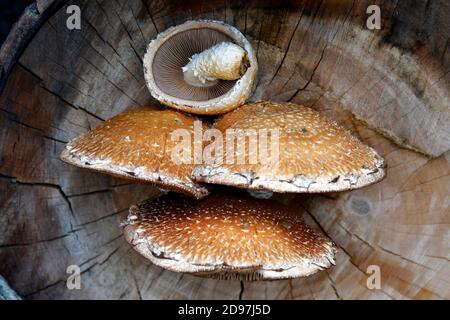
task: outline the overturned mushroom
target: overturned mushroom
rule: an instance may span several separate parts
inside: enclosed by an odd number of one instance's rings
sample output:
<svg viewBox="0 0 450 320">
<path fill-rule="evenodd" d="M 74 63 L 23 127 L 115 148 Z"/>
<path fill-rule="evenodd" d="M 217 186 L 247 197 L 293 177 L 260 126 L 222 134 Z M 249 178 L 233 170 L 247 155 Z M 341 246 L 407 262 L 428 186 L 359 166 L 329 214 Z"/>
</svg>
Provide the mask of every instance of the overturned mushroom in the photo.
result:
<svg viewBox="0 0 450 320">
<path fill-rule="evenodd" d="M 199 198 L 209 194 L 206 189 L 191 180 L 192 166 L 188 164 L 174 164 L 172 151 L 176 142 L 171 139 L 171 133 L 178 128 L 193 131 L 195 118 L 174 110 L 157 110 L 150 108 L 141 108 L 125 112 L 105 122 L 93 130 L 69 143 L 61 155 L 62 160 L 73 165 L 106 173 L 122 178 L 143 182 L 152 183 L 164 189 L 176 191 Z"/>
<path fill-rule="evenodd" d="M 234 278 L 251 280 L 266 279 L 280 279 L 307 276 L 334 265 L 335 246 L 328 238 L 311 230 L 300 218 L 286 207 L 272 200 L 257 200 L 247 197 L 226 194 L 209 196 L 199 202 L 180 195 L 171 194 L 157 199 L 143 202 L 130 208 L 129 216 L 123 223 L 125 238 L 136 250 L 155 264 L 171 271 L 190 273 L 201 276 L 227 279 Z"/>
<path fill-rule="evenodd" d="M 231 130 L 245 134 L 247 129 L 261 135 L 260 129 L 278 132 L 275 150 L 264 150 L 271 143 L 263 144 L 257 135 L 254 141 L 249 136 L 243 143 L 232 148 L 225 147 L 217 154 L 223 154 L 223 158 L 215 159 L 214 163 L 209 164 L 205 163 L 195 167 L 193 173 L 194 180 L 203 182 L 233 186 L 249 189 L 279 192 L 333 192 L 360 188 L 381 180 L 384 176 L 384 160 L 371 148 L 365 145 L 347 131 L 312 109 L 303 106 L 287 103 L 259 102 L 245 105 L 225 115 L 212 126 L 225 134 Z M 254 151 L 249 152 L 252 141 L 257 146 L 253 149 L 260 153 L 258 161 L 251 163 L 248 158 L 255 155 Z M 263 150 L 270 156 L 270 161 L 262 162 Z M 239 163 L 238 158 L 244 154 L 246 161 Z M 274 137 L 267 138 L 273 142 Z"/>
<path fill-rule="evenodd" d="M 198 114 L 221 114 L 236 108 L 245 103 L 253 90 L 258 67 L 255 53 L 247 39 L 237 29 L 222 22 L 205 20 L 189 21 L 181 25 L 170 28 L 160 34 L 149 44 L 144 60 L 144 72 L 147 85 L 152 95 L 163 104 L 188 112 Z"/>
</svg>

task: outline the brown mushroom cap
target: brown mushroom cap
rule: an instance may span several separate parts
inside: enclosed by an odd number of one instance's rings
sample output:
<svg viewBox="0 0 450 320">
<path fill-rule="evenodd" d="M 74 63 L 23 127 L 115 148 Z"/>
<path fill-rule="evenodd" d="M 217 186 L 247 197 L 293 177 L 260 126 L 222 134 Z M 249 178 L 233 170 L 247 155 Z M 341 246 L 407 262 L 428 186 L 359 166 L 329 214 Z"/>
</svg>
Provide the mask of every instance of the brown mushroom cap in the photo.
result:
<svg viewBox="0 0 450 320">
<path fill-rule="evenodd" d="M 270 164 L 254 163 L 227 163 L 227 149 L 223 150 L 224 155 L 222 163 L 210 164 L 203 164 L 195 167 L 193 173 L 194 180 L 203 182 L 233 186 L 249 189 L 266 190 L 277 192 L 290 192 L 313 193 L 340 191 L 354 189 L 366 186 L 381 180 L 384 176 L 384 160 L 371 148 L 365 145 L 347 131 L 311 108 L 289 103 L 258 102 L 245 105 L 223 116 L 215 123 L 214 128 L 220 130 L 223 134 L 228 129 L 279 129 L 279 161 Z M 232 156 L 236 156 L 238 152 L 249 152 L 249 142 L 247 138 L 244 150 L 234 149 Z"/>
<path fill-rule="evenodd" d="M 163 188 L 179 192 L 199 198 L 209 193 L 205 188 L 192 181 L 190 177 L 193 166 L 186 164 L 176 164 L 172 161 L 171 152 L 175 144 L 171 139 L 170 134 L 175 130 L 181 128 L 186 129 L 192 132 L 195 118 L 174 110 L 157 110 L 150 108 L 141 108 L 125 112 L 105 122 L 96 128 L 69 143 L 61 155 L 61 159 L 66 162 L 79 167 L 91 169 L 123 178 L 135 180 L 142 182 L 152 183 Z"/>
<path fill-rule="evenodd" d="M 280 279 L 307 276 L 334 265 L 335 246 L 328 238 L 311 230 L 298 216 L 285 206 L 270 200 L 258 200 L 247 197 L 226 194 L 218 195 L 214 194 L 204 199 L 197 201 L 180 195 L 171 194 L 159 198 L 143 202 L 130 208 L 129 216 L 123 225 L 126 240 L 140 253 L 158 266 L 177 272 L 191 273 L 196 275 L 219 278 L 236 278 L 249 280 L 266 279 Z"/>
<path fill-rule="evenodd" d="M 147 85 L 153 97 L 168 106 L 188 112 L 198 114 L 220 114 L 231 110 L 243 104 L 251 94 L 254 87 L 258 67 L 256 56 L 249 42 L 239 30 L 220 21 L 200 20 L 198 21 L 189 21 L 177 26 L 168 29 L 160 34 L 149 44 L 144 60 L 144 72 Z M 223 42 L 229 42 L 237 44 L 247 52 L 248 65 L 246 71 L 240 79 L 231 81 L 221 80 L 215 85 L 207 87 L 199 87 L 191 85 L 184 80 L 182 67 L 186 65 L 190 57 Z"/>
</svg>

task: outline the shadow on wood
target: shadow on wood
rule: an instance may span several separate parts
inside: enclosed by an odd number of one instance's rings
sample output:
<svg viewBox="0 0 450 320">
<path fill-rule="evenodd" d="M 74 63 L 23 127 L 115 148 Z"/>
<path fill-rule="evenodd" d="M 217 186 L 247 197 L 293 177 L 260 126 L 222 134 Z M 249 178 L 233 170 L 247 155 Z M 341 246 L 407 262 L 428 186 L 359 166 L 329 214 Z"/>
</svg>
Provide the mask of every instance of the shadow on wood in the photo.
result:
<svg viewBox="0 0 450 320">
<path fill-rule="evenodd" d="M 449 299 L 449 268 L 450 144 L 449 71 L 450 1 L 378 1 L 382 11 L 382 29 L 372 31 L 365 28 L 367 1 L 285 1 L 278 4 L 268 1 L 124 1 L 86 1 L 72 1 L 82 9 L 82 30 L 66 29 L 65 6 L 51 16 L 34 35 L 8 76 L 0 101 L 0 271 L 22 297 L 33 299 L 55 298 L 158 299 L 195 298 L 352 299 L 376 298 L 387 299 Z M 129 108 L 154 103 L 145 85 L 142 68 L 142 59 L 147 44 L 159 32 L 190 19 L 217 19 L 236 26 L 251 39 L 258 56 L 260 67 L 258 86 L 252 98 L 297 102 L 310 106 L 337 120 L 384 156 L 388 165 L 387 178 L 381 183 L 362 190 L 324 196 L 285 196 L 287 202 L 303 204 L 299 211 L 311 225 L 328 234 L 340 246 L 336 267 L 306 279 L 241 284 L 237 281 L 216 281 L 163 271 L 142 258 L 127 245 L 117 225 L 131 203 L 159 194 L 150 186 L 131 185 L 122 181 L 65 165 L 58 158 L 66 142 L 111 117 Z M 82 290 L 71 290 L 66 288 L 67 266 L 77 264 L 82 270 Z M 378 265 L 381 271 L 381 290 L 370 290 L 367 286 L 367 267 Z"/>
</svg>

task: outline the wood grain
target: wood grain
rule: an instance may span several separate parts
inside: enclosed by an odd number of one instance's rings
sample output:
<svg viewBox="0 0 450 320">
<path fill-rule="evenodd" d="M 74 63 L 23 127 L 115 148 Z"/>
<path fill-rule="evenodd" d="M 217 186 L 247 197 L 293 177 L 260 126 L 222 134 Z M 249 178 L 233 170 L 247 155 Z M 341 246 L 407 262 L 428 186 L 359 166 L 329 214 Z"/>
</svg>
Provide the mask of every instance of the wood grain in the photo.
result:
<svg viewBox="0 0 450 320">
<path fill-rule="evenodd" d="M 0 264 L 0 272 L 21 296 L 31 299 L 57 298 L 110 299 L 240 298 L 309 299 L 449 299 L 450 145 L 449 71 L 450 67 L 448 1 L 377 1 L 382 11 L 382 30 L 370 31 L 365 28 L 366 9 L 370 1 L 223 1 L 76 0 L 67 3 L 80 5 L 82 12 L 82 29 L 70 31 L 66 27 L 65 5 L 47 20 L 33 37 L 8 76 L 0 100 Z M 156 196 L 159 191 L 147 186 L 139 186 L 62 164 L 58 157 L 66 142 L 124 110 L 154 102 L 145 85 L 141 62 L 148 42 L 166 28 L 190 19 L 221 19 L 237 27 L 248 36 L 257 51 L 260 67 L 258 86 L 252 98 L 304 103 L 334 118 L 385 157 L 388 165 L 387 178 L 379 184 L 357 191 L 321 196 L 284 196 L 285 203 L 301 204 L 304 218 L 314 227 L 328 234 L 340 246 L 336 267 L 309 278 L 286 281 L 245 283 L 210 280 L 165 271 L 144 260 L 125 243 L 118 225 L 128 206 L 139 200 Z M 66 268 L 73 264 L 80 265 L 82 273 L 82 290 L 68 290 Z M 382 278 L 380 290 L 369 290 L 366 285 L 368 265 L 380 265 Z"/>
</svg>

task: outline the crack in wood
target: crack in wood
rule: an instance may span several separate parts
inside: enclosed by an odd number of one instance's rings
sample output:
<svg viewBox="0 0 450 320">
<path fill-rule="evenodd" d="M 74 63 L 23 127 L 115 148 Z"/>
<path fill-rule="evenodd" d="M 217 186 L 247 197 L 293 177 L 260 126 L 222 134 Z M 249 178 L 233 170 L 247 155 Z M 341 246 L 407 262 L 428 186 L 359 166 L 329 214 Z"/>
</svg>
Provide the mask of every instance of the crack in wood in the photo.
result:
<svg viewBox="0 0 450 320">
<path fill-rule="evenodd" d="M 306 7 L 303 7 L 303 9 L 295 26 L 290 38 L 289 39 L 287 47 L 284 52 L 284 53 L 283 57 L 278 66 L 274 74 L 269 82 L 268 86 L 270 86 L 275 78 L 278 74 L 288 54 L 292 44 L 293 40 L 294 37 L 297 31 L 304 13 Z"/>
<path fill-rule="evenodd" d="M 306 90 L 312 81 L 319 66 L 323 59 L 326 48 L 327 49 L 326 45 L 325 48 L 322 50 L 321 55 L 313 70 L 305 85 L 297 89 L 291 97 L 287 99 L 287 102 L 292 102 L 293 99 L 302 91 Z"/>
<path fill-rule="evenodd" d="M 103 122 L 106 120 L 97 115 L 80 106 L 76 106 L 57 93 L 49 89 L 45 84 L 44 80 L 35 73 L 30 69 L 18 61 L 17 65 L 24 70 L 41 82 L 41 88 L 63 102 L 67 105 L 75 110 L 80 110 L 85 113 Z M 72 87 L 80 93 L 86 96 L 86 94 L 85 94 L 74 87 Z M 56 81 L 60 81 L 59 80 L 52 78 Z M 89 97 L 95 100 L 95 98 L 88 96 Z"/>
<path fill-rule="evenodd" d="M 328 271 L 329 270 L 325 270 L 325 271 L 330 282 L 330 284 L 337 298 L 337 299 L 342 300 L 344 299 L 340 296 L 340 295 L 336 287 L 336 283 L 335 282 L 330 275 Z"/>
<path fill-rule="evenodd" d="M 442 257 L 433 255 L 424 255 L 427 257 L 438 259 L 445 261 L 450 262 L 450 258 L 446 257 Z"/>
<path fill-rule="evenodd" d="M 256 56 L 259 57 L 259 51 L 261 40 L 261 35 L 262 27 L 263 23 L 261 21 L 260 23 L 259 30 L 257 40 Z M 260 18 L 261 11 L 259 7 L 257 9 L 257 17 L 256 19 L 257 21 L 261 19 Z"/>
<path fill-rule="evenodd" d="M 102 70 L 90 61 L 84 57 L 80 55 L 80 59 L 82 59 L 90 65 L 101 74 L 103 79 L 104 79 L 119 91 L 125 96 L 132 102 L 139 106 L 141 104 L 135 100 L 131 97 L 122 89 L 110 79 L 109 78 Z"/>
<path fill-rule="evenodd" d="M 104 254 L 105 253 L 99 253 L 92 257 L 79 264 L 80 269 L 81 268 L 93 261 Z"/>
<path fill-rule="evenodd" d="M 148 14 L 153 25 L 155 29 L 158 34 L 161 32 L 159 31 L 152 14 L 148 6 L 148 4 L 145 0 L 141 0 L 142 3 L 147 12 L 147 14 Z"/>
<path fill-rule="evenodd" d="M 64 144 L 68 143 L 68 141 L 62 140 L 45 134 L 42 130 L 42 129 L 37 128 L 22 122 L 16 119 L 17 115 L 4 109 L 0 107 L 0 111 L 7 113 L 9 115 L 8 120 L 17 124 L 20 126 L 30 129 L 34 131 L 37 131 L 39 135 L 43 138 L 59 143 Z"/>
<path fill-rule="evenodd" d="M 332 239 L 328 233 L 324 228 L 319 221 L 309 210 L 304 204 L 300 203 L 299 204 L 300 206 L 311 218 L 324 235 L 325 235 L 330 239 Z"/>
<path fill-rule="evenodd" d="M 140 290 L 138 282 L 135 274 L 133 272 L 132 275 L 134 282 L 136 291 L 138 295 L 139 300 L 144 300 L 142 296 L 141 290 Z"/>
<path fill-rule="evenodd" d="M 141 63 L 143 62 L 142 58 L 134 46 L 134 39 L 131 34 L 127 27 L 123 21 L 120 15 L 116 10 L 115 7 L 113 10 L 119 20 L 129 39 L 129 43 L 132 49 Z M 120 11 L 124 7 L 125 3 L 119 8 Z M 117 1 L 115 1 L 113 2 L 117 3 Z"/>
<path fill-rule="evenodd" d="M 99 218 L 85 222 L 81 224 L 76 225 L 75 227 L 77 228 L 84 227 L 91 224 L 107 219 L 118 215 L 119 214 L 124 212 L 128 210 L 129 209 L 124 209 L 126 210 L 121 210 L 116 212 L 110 213 L 106 215 L 102 216 Z"/>
<path fill-rule="evenodd" d="M 17 242 L 12 244 L 0 244 L 0 249 L 11 249 L 19 247 L 24 247 L 31 246 L 48 243 L 51 242 L 65 238 L 72 235 L 73 234 L 79 230 L 70 230 L 69 232 L 63 235 L 47 239 L 44 239 L 30 242 L 18 243 Z"/>
<path fill-rule="evenodd" d="M 377 248 L 391 255 L 393 255 L 403 260 L 418 266 L 422 267 L 431 271 L 435 271 L 435 270 L 427 266 L 414 261 L 410 259 L 404 257 L 399 254 L 396 253 L 383 247 L 378 244 L 371 245 L 368 241 L 364 240 L 362 237 L 355 233 L 351 232 L 346 228 L 339 222 L 336 224 L 340 227 L 348 234 L 352 237 L 354 237 L 369 247 L 372 251 L 377 252 Z"/>
<path fill-rule="evenodd" d="M 324 54 L 328 47 L 331 42 L 332 44 L 340 30 L 341 29 L 336 27 L 339 20 L 337 18 L 334 24 L 334 27 L 336 30 L 334 34 L 330 40 L 326 42 L 324 47 L 321 53 L 319 60 L 314 68 L 310 77 L 307 81 L 305 85 L 297 90 L 287 101 L 292 101 L 300 91 L 302 91 L 306 90 L 309 85 L 312 81 L 315 74 L 318 68 L 324 57 Z M 342 26 L 344 26 L 348 19 L 354 8 L 355 2 L 355 0 L 353 0 L 352 4 L 345 17 L 343 20 Z M 295 73 L 296 66 L 293 73 L 291 75 L 287 82 L 283 85 L 283 88 L 287 85 L 292 78 Z M 315 15 L 317 15 L 318 10 L 319 10 L 322 3 L 323 2 L 321 2 Z M 311 26 L 312 25 L 312 21 L 310 25 Z"/>
<path fill-rule="evenodd" d="M 41 288 L 30 293 L 23 294 L 25 298 L 28 298 L 56 286 L 66 282 L 67 281 L 65 278 L 56 281 Z M 104 263 L 114 254 L 115 254 L 120 247 L 116 248 L 118 249 L 113 250 L 113 252 L 108 255 L 106 259 L 99 263 L 98 262 L 81 271 L 80 274 L 81 275 L 91 271 L 94 267 L 98 265 L 102 265 Z"/>
<path fill-rule="evenodd" d="M 151 289 L 152 286 L 157 279 L 161 278 L 163 274 L 165 271 L 165 269 L 158 267 L 155 266 L 159 271 L 156 273 L 149 283 L 144 291 L 145 292 Z M 153 265 L 149 265 L 150 268 L 154 266 Z"/>
<path fill-rule="evenodd" d="M 137 26 L 142 38 L 142 42 L 145 44 L 147 41 L 141 28 L 136 16 L 134 12 L 133 7 L 131 4 L 129 7 L 130 10 L 136 25 Z"/>
<path fill-rule="evenodd" d="M 240 289 L 238 297 L 238 300 L 243 300 L 243 296 L 245 289 L 244 281 L 241 280 L 240 283 Z"/>
<path fill-rule="evenodd" d="M 367 274 L 352 260 L 354 258 L 350 254 L 345 248 L 341 246 L 340 248 L 345 254 L 348 258 L 348 260 L 356 269 L 358 271 L 362 274 L 367 278 Z M 394 300 L 398 300 L 394 298 L 394 297 L 387 293 L 381 288 L 380 291 L 391 299 Z M 367 288 L 367 290 L 371 290 L 369 289 Z"/>
<path fill-rule="evenodd" d="M 0 278 L 0 301 L 5 300 L 11 300 L 9 301 L 16 300 L 21 300 L 21 298 L 9 285 L 6 280 L 1 275 Z"/>
<path fill-rule="evenodd" d="M 74 212 L 70 200 L 60 185 L 50 183 L 40 182 L 31 182 L 21 181 L 15 177 L 9 176 L 2 174 L 0 174 L 0 178 L 9 179 L 10 183 L 14 184 L 33 186 L 40 186 L 50 188 L 52 188 L 58 191 L 68 206 L 69 210 L 71 214 L 72 218 L 74 218 Z M 70 223 L 72 228 L 73 230 L 72 222 Z"/>
<path fill-rule="evenodd" d="M 117 57 L 116 58 L 118 63 L 135 79 L 137 83 L 141 84 L 143 82 L 139 79 L 138 79 L 134 73 L 130 71 L 126 65 L 122 63 L 122 57 L 119 53 L 109 41 L 104 38 L 95 26 L 90 20 L 86 20 L 86 23 L 94 30 L 94 34 L 106 45 L 110 48 Z M 100 56 L 114 70 L 115 67 L 108 58 L 103 55 L 98 49 L 94 47 L 92 43 L 86 39 L 84 33 L 81 33 L 80 35 L 83 42 L 86 44 Z M 77 41 L 70 33 L 69 37 L 78 44 L 81 45 L 81 42 Z M 87 83 L 84 79 L 80 78 L 76 73 L 72 73 L 84 82 Z M 50 26 L 52 24 L 49 22 Z"/>
<path fill-rule="evenodd" d="M 115 254 L 119 251 L 120 247 L 121 246 L 119 246 L 109 253 L 105 259 L 98 263 L 98 265 L 102 266 L 103 265 Z"/>
<path fill-rule="evenodd" d="M 42 292 L 58 285 L 60 285 L 66 281 L 64 280 L 58 280 L 54 282 L 43 287 L 32 292 L 23 294 L 24 297 L 26 298 L 30 298 L 30 297 L 38 294 Z"/>
<path fill-rule="evenodd" d="M 436 270 L 427 266 L 414 261 L 408 258 L 404 257 L 399 254 L 385 248 L 377 244 L 376 247 L 387 253 L 396 257 L 400 258 L 400 259 L 413 264 L 420 267 L 424 268 L 431 271 L 435 273 L 436 271 Z"/>
<path fill-rule="evenodd" d="M 113 192 L 115 188 L 114 186 L 113 188 L 109 188 L 105 189 L 97 190 L 86 192 L 81 193 L 73 194 L 68 195 L 68 198 L 82 197 L 87 196 L 103 193 Z"/>
<path fill-rule="evenodd" d="M 288 279 L 288 288 L 289 296 L 291 300 L 294 300 L 294 296 L 293 292 L 294 288 L 293 286 L 292 279 Z"/>
</svg>

